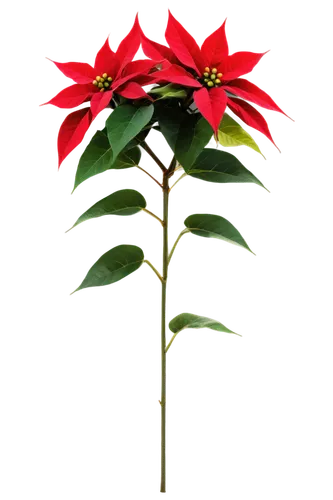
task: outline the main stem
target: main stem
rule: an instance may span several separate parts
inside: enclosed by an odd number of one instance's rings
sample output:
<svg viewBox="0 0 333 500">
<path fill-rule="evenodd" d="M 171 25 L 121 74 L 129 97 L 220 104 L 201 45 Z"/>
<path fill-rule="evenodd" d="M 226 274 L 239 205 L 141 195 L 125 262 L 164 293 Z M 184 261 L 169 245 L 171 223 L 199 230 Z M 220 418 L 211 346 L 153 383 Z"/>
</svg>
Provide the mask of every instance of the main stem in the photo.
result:
<svg viewBox="0 0 333 500">
<path fill-rule="evenodd" d="M 163 270 L 162 293 L 161 327 L 161 398 L 160 402 L 161 408 L 161 483 L 160 492 L 166 492 L 166 412 L 166 292 L 168 268 L 168 212 L 169 190 L 169 181 L 168 174 L 164 171 L 163 180 L 163 251 Z"/>
</svg>

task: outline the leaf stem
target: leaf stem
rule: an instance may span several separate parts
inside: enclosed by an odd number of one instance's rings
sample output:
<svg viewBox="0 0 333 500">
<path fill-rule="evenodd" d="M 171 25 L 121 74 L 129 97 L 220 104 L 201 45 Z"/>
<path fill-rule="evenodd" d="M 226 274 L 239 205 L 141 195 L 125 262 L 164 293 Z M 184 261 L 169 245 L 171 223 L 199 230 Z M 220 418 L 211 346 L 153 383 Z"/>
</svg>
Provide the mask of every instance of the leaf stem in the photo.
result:
<svg viewBox="0 0 333 500">
<path fill-rule="evenodd" d="M 182 332 L 183 331 L 175 333 L 169 337 L 166 347 L 166 351 L 168 355 L 169 353 L 171 348 L 176 341 L 179 336 Z"/>
<path fill-rule="evenodd" d="M 168 263 L 170 263 L 170 261 L 177 245 L 182 236 L 191 231 L 187 228 L 180 233 L 173 246 L 169 255 L 168 259 Z"/>
<path fill-rule="evenodd" d="M 157 270 L 151 263 L 150 261 L 146 260 L 142 261 L 150 266 L 149 267 L 154 271 L 154 272 L 161 282 L 163 284 L 164 281 L 163 278 Z"/>
<path fill-rule="evenodd" d="M 164 225 L 164 221 L 161 219 L 156 215 L 152 212 L 145 208 L 142 208 L 142 212 L 143 211 L 153 217 L 160 222 L 163 227 Z"/>
<path fill-rule="evenodd" d="M 152 179 L 162 188 L 162 184 L 154 177 L 150 174 L 144 169 L 138 165 L 136 165 L 136 167 L 146 174 Z"/>
<path fill-rule="evenodd" d="M 187 179 L 188 176 L 186 172 L 181 172 L 180 175 L 177 175 L 173 184 L 172 183 L 169 190 L 171 194 L 173 190 L 176 189 L 177 186 L 186 179 Z"/>
<path fill-rule="evenodd" d="M 168 171 L 167 170 L 167 169 L 161 161 L 155 154 L 151 149 L 146 142 L 147 141 L 143 141 L 140 145 L 149 155 L 161 169 L 164 172 Z"/>
<path fill-rule="evenodd" d="M 161 313 L 161 397 L 160 401 L 161 411 L 161 480 L 160 491 L 165 493 L 166 489 L 166 350 L 166 292 L 168 269 L 168 214 L 169 192 L 169 179 L 168 177 L 169 171 L 175 163 L 175 159 L 173 159 L 168 170 L 165 171 L 163 177 L 163 219 L 164 223 L 163 230 L 163 275 L 162 290 Z"/>
</svg>

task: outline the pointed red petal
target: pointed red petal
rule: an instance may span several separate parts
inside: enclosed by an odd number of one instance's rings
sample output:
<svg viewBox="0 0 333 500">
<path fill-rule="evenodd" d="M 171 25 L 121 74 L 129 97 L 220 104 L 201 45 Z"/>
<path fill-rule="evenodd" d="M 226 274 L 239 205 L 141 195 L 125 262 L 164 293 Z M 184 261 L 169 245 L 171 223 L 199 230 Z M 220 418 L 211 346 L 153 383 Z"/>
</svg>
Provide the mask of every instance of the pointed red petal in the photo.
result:
<svg viewBox="0 0 333 500">
<path fill-rule="evenodd" d="M 118 59 L 115 54 L 110 47 L 108 37 L 105 43 L 99 51 L 96 57 L 94 67 L 96 75 L 94 76 L 100 76 L 104 73 L 106 73 L 110 76 L 115 77 L 118 71 L 119 67 Z"/>
<path fill-rule="evenodd" d="M 144 54 L 151 59 L 157 62 L 164 58 L 171 62 L 176 64 L 180 62 L 179 61 L 170 48 L 162 42 L 153 38 L 149 38 L 147 34 L 146 36 L 141 35 L 141 46 Z"/>
<path fill-rule="evenodd" d="M 173 54 L 172 50 L 168 47 L 153 41 L 147 38 L 140 27 L 141 35 L 141 42 L 143 51 L 145 55 L 151 59 L 156 60 L 163 60 L 165 59 L 172 63 L 179 63 L 177 57 Z"/>
<path fill-rule="evenodd" d="M 222 88 L 213 88 L 208 91 L 204 86 L 203 88 L 199 90 L 194 92 L 194 100 L 199 110 L 205 119 L 209 122 L 213 129 L 215 135 L 217 135 L 218 128 L 221 121 L 226 108 L 227 102 L 227 98 L 226 94 Z"/>
<path fill-rule="evenodd" d="M 154 76 L 156 72 L 154 72 L 148 75 L 141 74 L 134 77 L 130 80 L 134 81 L 142 86 L 148 85 L 156 83 L 156 80 Z"/>
<path fill-rule="evenodd" d="M 223 73 L 222 81 L 227 81 L 232 80 L 240 76 L 248 73 L 252 71 L 252 70 L 260 60 L 267 52 L 263 53 L 242 52 L 238 52 L 228 57 L 221 61 L 219 70 Z"/>
<path fill-rule="evenodd" d="M 121 74 L 112 84 L 112 89 L 115 90 L 126 83 L 126 82 L 135 80 L 139 82 L 143 77 L 148 77 L 149 70 L 155 66 L 156 62 L 149 60 L 137 60 L 139 61 L 134 61 L 128 64 L 124 69 Z M 148 83 L 154 83 L 156 79 L 150 78 Z"/>
<path fill-rule="evenodd" d="M 241 119 L 248 125 L 264 134 L 277 148 L 280 151 L 276 145 L 272 137 L 270 132 L 266 121 L 262 115 L 252 106 L 248 103 L 240 99 L 234 98 L 228 98 L 228 107 Z"/>
<path fill-rule="evenodd" d="M 132 61 L 132 60 L 139 48 L 141 42 L 140 33 L 140 29 L 138 19 L 138 14 L 136 16 L 133 27 L 126 37 L 123 40 L 120 44 L 117 50 L 116 55 L 120 65 L 119 72 L 128 62 Z"/>
<path fill-rule="evenodd" d="M 80 144 L 84 137 L 84 136 L 90 125 L 92 120 L 92 116 L 89 108 L 83 108 L 68 115 L 65 119 L 60 128 L 58 138 L 58 144 L 59 166 L 60 168 L 61 163 L 74 148 Z"/>
<path fill-rule="evenodd" d="M 129 63 L 125 66 L 121 74 L 121 78 L 131 75 L 146 74 L 155 66 L 161 61 L 147 60 L 137 60 Z"/>
<path fill-rule="evenodd" d="M 51 104 L 56 106 L 60 108 L 72 108 L 78 106 L 87 100 L 92 96 L 94 92 L 94 88 L 92 84 L 86 84 L 82 85 L 78 84 L 75 84 L 71 86 L 64 89 L 48 102 L 44 104 Z"/>
<path fill-rule="evenodd" d="M 92 118 L 95 119 L 96 117 L 101 111 L 107 107 L 110 102 L 112 98 L 113 94 L 112 89 L 111 91 L 99 92 L 95 94 L 94 95 L 91 100 L 91 105 L 90 103 L 91 108 Z"/>
<path fill-rule="evenodd" d="M 204 42 L 201 48 L 201 53 L 204 58 L 206 66 L 213 67 L 218 66 L 222 59 L 228 56 L 229 51 L 228 48 L 228 44 L 225 31 L 225 27 L 226 19 L 221 27 L 211 34 Z"/>
<path fill-rule="evenodd" d="M 202 86 L 200 82 L 193 77 L 193 76 L 180 66 L 174 64 L 169 67 L 163 70 L 157 72 L 153 74 L 155 77 L 155 82 L 162 82 L 173 83 L 182 85 L 190 87 L 200 88 Z"/>
<path fill-rule="evenodd" d="M 169 10 L 169 17 L 165 35 L 167 41 L 171 49 L 178 59 L 185 65 L 195 70 L 200 76 L 205 66 L 199 47 L 194 39 L 172 15 Z"/>
<path fill-rule="evenodd" d="M 50 58 L 49 60 L 54 63 L 63 74 L 74 81 L 79 84 L 83 84 L 90 83 L 95 79 L 95 71 L 89 64 L 76 62 L 61 63 L 53 61 Z"/>
<path fill-rule="evenodd" d="M 289 118 L 276 104 L 267 93 L 266 93 L 258 87 L 245 79 L 239 79 L 241 78 L 228 82 L 228 84 L 224 86 L 224 89 L 229 91 L 234 94 L 242 98 L 250 101 L 264 108 L 271 110 L 277 111 L 283 114 Z"/>
<path fill-rule="evenodd" d="M 151 96 L 148 95 L 142 88 L 138 83 L 133 82 L 129 82 L 124 85 L 119 90 L 118 88 L 117 93 L 126 98 L 131 99 L 135 99 L 146 98 L 150 100 L 152 100 Z"/>
</svg>

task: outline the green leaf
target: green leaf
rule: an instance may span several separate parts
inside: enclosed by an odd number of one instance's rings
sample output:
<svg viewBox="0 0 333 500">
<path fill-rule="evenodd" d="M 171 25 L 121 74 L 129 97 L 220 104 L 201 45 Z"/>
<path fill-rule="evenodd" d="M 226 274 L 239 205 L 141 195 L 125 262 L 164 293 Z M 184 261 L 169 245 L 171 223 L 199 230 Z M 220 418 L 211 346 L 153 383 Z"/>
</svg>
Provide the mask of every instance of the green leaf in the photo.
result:
<svg viewBox="0 0 333 500">
<path fill-rule="evenodd" d="M 208 214 L 194 214 L 187 218 L 184 223 L 190 232 L 196 235 L 204 237 L 220 239 L 242 247 L 252 252 L 239 232 L 231 223 L 221 216 Z"/>
<path fill-rule="evenodd" d="M 103 286 L 117 282 L 135 271 L 141 266 L 144 260 L 144 256 L 143 252 L 139 247 L 131 245 L 120 245 L 110 250 L 101 256 L 93 266 L 91 267 L 81 285 L 72 293 L 85 288 L 99 286 Z"/>
<path fill-rule="evenodd" d="M 192 176 L 209 182 L 222 183 L 254 183 L 265 188 L 265 186 L 248 170 L 247 170 L 237 158 L 229 153 L 215 149 L 205 148 L 191 167 L 187 170 L 187 174 Z"/>
<path fill-rule="evenodd" d="M 243 145 L 247 146 L 259 153 L 265 158 L 262 154 L 258 146 L 252 137 L 231 117 L 225 113 L 219 127 L 218 134 L 218 139 L 221 145 L 225 147 L 231 147 Z"/>
<path fill-rule="evenodd" d="M 172 84 L 168 84 L 168 85 L 160 87 L 156 87 L 152 88 L 149 92 L 151 94 L 156 94 L 162 96 L 158 99 L 175 98 L 185 98 L 187 95 L 186 91 L 182 88 L 177 87 Z"/>
<path fill-rule="evenodd" d="M 123 151 L 119 154 L 114 163 L 111 164 L 110 169 L 124 169 L 133 167 L 138 165 L 140 161 L 141 157 L 141 152 L 140 148 L 136 146 L 129 150 Z"/>
<path fill-rule="evenodd" d="M 191 115 L 180 108 L 178 104 L 173 106 L 168 103 L 168 105 L 157 107 L 156 115 L 160 126 L 161 131 L 174 153 L 179 163 L 183 166 L 185 170 L 189 169 L 193 163 L 212 137 L 213 133 L 211 126 L 199 113 Z"/>
<path fill-rule="evenodd" d="M 175 315 L 168 323 L 168 330 L 169 336 L 166 347 L 167 352 L 171 348 L 180 334 L 186 330 L 204 330 L 206 329 L 229 335 L 235 335 L 239 337 L 244 337 L 236 331 L 231 329 L 224 321 L 219 321 L 213 318 L 196 313 L 183 311 Z"/>
<path fill-rule="evenodd" d="M 133 139 L 126 145 L 123 151 L 124 152 L 125 152 L 137 146 L 140 146 L 142 142 L 144 142 L 151 129 L 149 128 L 145 128 Z"/>
<path fill-rule="evenodd" d="M 99 201 L 82 214 L 72 227 L 68 231 L 83 222 L 90 219 L 107 215 L 129 216 L 137 213 L 146 207 L 146 200 L 140 193 L 134 190 L 126 189 L 115 192 Z"/>
<path fill-rule="evenodd" d="M 113 159 L 115 160 L 119 154 L 132 139 L 136 137 L 151 119 L 154 111 L 154 106 L 152 105 L 138 107 L 128 104 L 120 105 L 115 109 L 107 120 L 106 125 L 108 136 L 113 152 Z"/>
<path fill-rule="evenodd" d="M 199 114 L 194 114 L 192 115 L 187 115 L 182 121 L 180 126 L 175 148 L 175 155 L 178 161 L 183 167 L 186 172 L 189 169 L 210 140 L 213 134 L 213 130 L 207 121 Z"/>
<path fill-rule="evenodd" d="M 89 178 L 110 169 L 119 169 L 133 167 L 139 163 L 141 155 L 140 148 L 136 147 L 127 152 L 124 152 L 118 156 L 117 160 L 113 164 L 112 150 L 107 136 L 101 131 L 97 131 L 81 157 L 77 169 L 73 191 L 83 182 Z"/>
<path fill-rule="evenodd" d="M 168 143 L 173 152 L 175 152 L 176 144 L 179 130 L 181 123 L 184 118 L 185 112 L 179 107 L 178 102 L 167 101 L 165 102 L 159 102 L 155 103 L 155 115 L 159 125 L 162 134 Z"/>
</svg>

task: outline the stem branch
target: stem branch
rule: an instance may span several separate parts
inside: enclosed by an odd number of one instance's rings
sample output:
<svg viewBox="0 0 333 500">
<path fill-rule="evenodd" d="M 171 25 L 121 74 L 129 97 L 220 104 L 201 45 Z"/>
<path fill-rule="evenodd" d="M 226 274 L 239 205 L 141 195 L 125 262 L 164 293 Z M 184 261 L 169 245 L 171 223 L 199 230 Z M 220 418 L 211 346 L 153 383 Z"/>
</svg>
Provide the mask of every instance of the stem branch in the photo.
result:
<svg viewBox="0 0 333 500">
<path fill-rule="evenodd" d="M 145 141 L 143 141 L 140 145 L 149 155 L 161 169 L 164 173 L 165 171 L 166 173 L 167 169 L 164 165 L 151 149 Z"/>
</svg>

